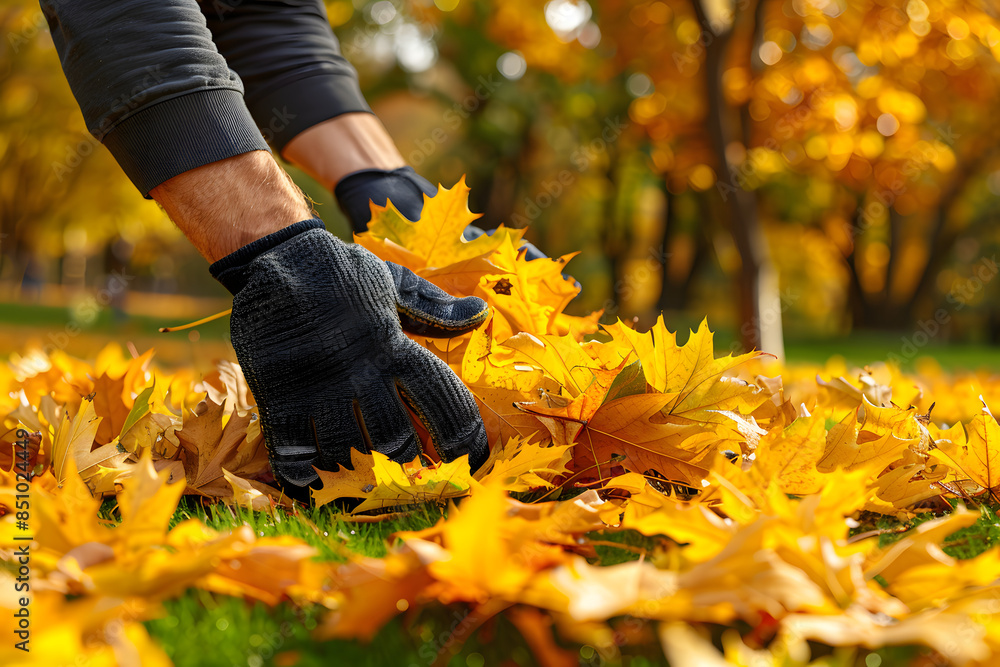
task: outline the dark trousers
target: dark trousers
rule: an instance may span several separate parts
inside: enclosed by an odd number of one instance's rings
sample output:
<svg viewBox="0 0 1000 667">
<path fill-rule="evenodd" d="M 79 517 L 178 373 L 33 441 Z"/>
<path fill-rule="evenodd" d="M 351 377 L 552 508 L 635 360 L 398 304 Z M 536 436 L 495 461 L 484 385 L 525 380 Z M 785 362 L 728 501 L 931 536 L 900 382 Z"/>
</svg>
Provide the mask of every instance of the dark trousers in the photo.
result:
<svg viewBox="0 0 1000 667">
<path fill-rule="evenodd" d="M 91 133 L 105 145 L 144 196 L 162 182 L 189 169 L 271 145 L 279 152 L 293 137 L 313 125 L 343 113 L 370 110 L 360 92 L 355 71 L 342 56 L 320 0 L 41 0 L 63 69 Z"/>
</svg>

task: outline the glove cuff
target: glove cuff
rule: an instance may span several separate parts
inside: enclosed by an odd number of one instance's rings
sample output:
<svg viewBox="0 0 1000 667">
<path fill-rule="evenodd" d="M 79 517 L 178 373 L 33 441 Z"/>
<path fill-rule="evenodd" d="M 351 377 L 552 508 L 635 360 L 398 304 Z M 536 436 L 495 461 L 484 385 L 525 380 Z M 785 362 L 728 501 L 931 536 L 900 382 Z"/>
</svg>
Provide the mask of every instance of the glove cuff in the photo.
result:
<svg viewBox="0 0 1000 667">
<path fill-rule="evenodd" d="M 418 174 L 408 165 L 391 170 L 373 169 L 364 169 L 353 172 L 341 179 L 334 189 L 334 194 L 341 209 L 349 220 L 355 233 L 360 234 L 366 231 L 371 218 L 370 201 L 383 207 L 390 200 L 398 211 L 411 220 L 416 220 L 420 217 L 424 195 L 433 196 L 437 191 L 436 187 Z"/>
<path fill-rule="evenodd" d="M 210 265 L 209 270 L 212 276 L 234 295 L 244 287 L 247 281 L 246 268 L 250 262 L 265 252 L 306 231 L 325 228 L 323 221 L 317 218 L 298 222 L 252 242 L 244 246 Z"/>
<path fill-rule="evenodd" d="M 414 181 L 421 178 L 410 165 L 406 165 L 390 170 L 375 168 L 366 168 L 354 171 L 341 178 L 334 188 L 334 195 L 338 198 L 349 196 L 350 192 L 359 187 L 364 187 L 385 178 L 401 177 Z"/>
</svg>

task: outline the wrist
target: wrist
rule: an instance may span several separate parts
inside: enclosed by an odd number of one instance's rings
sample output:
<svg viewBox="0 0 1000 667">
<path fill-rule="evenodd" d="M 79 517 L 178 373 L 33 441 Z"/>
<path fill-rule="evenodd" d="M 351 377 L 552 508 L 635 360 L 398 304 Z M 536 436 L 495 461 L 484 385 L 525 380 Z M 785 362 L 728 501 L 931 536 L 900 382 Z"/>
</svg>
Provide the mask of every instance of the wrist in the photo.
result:
<svg viewBox="0 0 1000 667">
<path fill-rule="evenodd" d="M 210 262 L 217 261 L 252 242 L 314 215 L 305 196 L 266 151 L 254 151 L 192 169 L 170 179 L 153 189 L 151 195 L 205 258 Z"/>
<path fill-rule="evenodd" d="M 290 141 L 283 151 L 283 157 L 303 170 L 331 191 L 349 174 L 366 170 L 383 170 L 388 171 L 405 166 L 405 162 L 391 138 L 377 117 L 371 114 L 359 112 L 341 115 L 318 124 L 302 132 Z"/>
<path fill-rule="evenodd" d="M 324 229 L 324 223 L 318 218 L 310 218 L 290 225 L 270 234 L 254 240 L 211 264 L 209 270 L 212 276 L 221 283 L 234 295 L 245 286 L 247 279 L 247 267 L 257 257 L 302 233 L 315 229 Z"/>
</svg>

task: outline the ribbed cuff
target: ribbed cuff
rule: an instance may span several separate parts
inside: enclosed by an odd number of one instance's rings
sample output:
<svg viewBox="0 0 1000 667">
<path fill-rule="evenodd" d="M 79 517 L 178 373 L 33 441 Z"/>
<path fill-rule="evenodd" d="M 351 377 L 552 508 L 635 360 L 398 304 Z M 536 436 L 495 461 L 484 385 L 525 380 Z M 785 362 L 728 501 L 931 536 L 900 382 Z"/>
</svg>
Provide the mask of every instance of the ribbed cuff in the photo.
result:
<svg viewBox="0 0 1000 667">
<path fill-rule="evenodd" d="M 166 100 L 129 116 L 104 137 L 103 141 L 129 178 L 147 199 L 151 190 L 165 181 L 188 170 L 227 158 L 253 151 L 269 149 L 238 91 L 226 89 L 206 89 Z"/>
<path fill-rule="evenodd" d="M 285 85 L 269 91 L 264 95 L 247 97 L 246 102 L 266 139 L 279 155 L 289 141 L 303 131 L 323 121 L 350 112 L 372 112 L 361 92 L 356 78 L 345 74 L 323 73 L 292 81 Z"/>
<path fill-rule="evenodd" d="M 303 232 L 319 228 L 325 228 L 323 221 L 317 218 L 298 222 L 250 243 L 210 265 L 209 270 L 212 276 L 222 284 L 234 295 L 244 287 L 247 281 L 246 268 L 249 263 L 258 256 Z"/>
</svg>

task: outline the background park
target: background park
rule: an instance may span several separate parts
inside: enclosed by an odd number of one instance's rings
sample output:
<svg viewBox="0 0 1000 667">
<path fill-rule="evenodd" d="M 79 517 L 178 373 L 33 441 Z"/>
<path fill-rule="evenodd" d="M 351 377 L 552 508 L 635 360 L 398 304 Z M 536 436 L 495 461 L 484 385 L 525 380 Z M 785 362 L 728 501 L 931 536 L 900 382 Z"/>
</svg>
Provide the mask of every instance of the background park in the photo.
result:
<svg viewBox="0 0 1000 667">
<path fill-rule="evenodd" d="M 9 0 L 0 9 L 0 333 L 4 471 L 13 471 L 20 427 L 32 432 L 33 500 L 38 536 L 35 648 L 50 661 L 0 649 L 5 664 L 64 664 L 72 650 L 99 664 L 275 664 L 510 665 L 769 665 L 990 664 L 1000 647 L 996 507 L 1000 427 L 989 410 L 1000 405 L 1000 124 L 1000 8 L 993 0 L 343 0 L 325 3 L 331 23 L 373 109 L 417 172 L 467 200 L 481 228 L 513 227 L 552 258 L 566 257 L 580 294 L 527 266 L 496 243 L 480 256 L 493 268 L 472 279 L 453 267 L 471 256 L 421 257 L 413 268 L 488 299 L 497 314 L 485 338 L 467 335 L 457 349 L 425 344 L 454 367 L 498 425 L 489 430 L 497 459 L 474 476 L 426 461 L 400 467 L 377 515 L 352 515 L 330 495 L 313 507 L 293 507 L 269 485 L 257 418 L 228 340 L 227 318 L 172 333 L 158 332 L 228 309 L 232 300 L 156 203 L 143 199 L 83 123 L 36 2 Z M 504 525 L 493 551 L 520 558 L 508 577 L 476 571 L 472 524 L 490 525 L 489 515 Z M 139 571 L 131 583 L 108 583 L 101 566 L 124 571 L 162 546 L 203 569 Z M 330 192 L 288 166 L 331 232 L 349 241 L 350 229 Z M 218 569 L 207 552 L 239 537 L 244 567 L 283 572 L 272 584 Z M 151 498 L 177 506 L 156 525 L 161 542 L 118 544 L 134 531 Z M 0 554 L 14 554 L 13 472 L 0 479 Z M 397 262 L 387 241 L 404 222 L 372 228 L 366 247 Z M 504 293 L 498 283 L 536 280 L 543 291 Z M 376 459 L 366 464 L 377 493 L 391 476 Z M 591 431 L 604 439 L 584 462 L 575 452 Z M 741 571 L 738 561 L 754 553 L 771 575 Z M 807 581 L 819 592 L 796 600 L 788 591 Z M 629 585 L 639 591 L 626 603 L 605 599 Z M 636 397 L 621 418 L 601 408 Z M 229 440 L 243 458 L 211 454 Z M 527 349 L 527 334 L 560 360 Z M 95 557 L 94 543 L 115 551 L 112 561 Z M 655 454 L 621 453 L 639 441 Z M 194 537 L 187 519 L 214 533 Z M 591 586 L 567 583 L 560 567 Z M 428 543 L 452 556 L 434 561 Z"/>
</svg>

